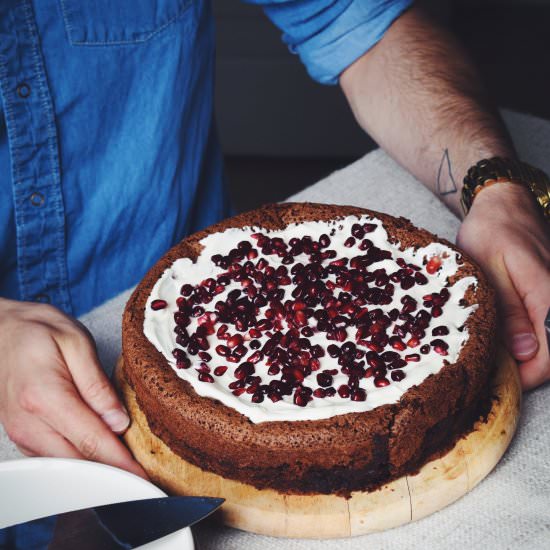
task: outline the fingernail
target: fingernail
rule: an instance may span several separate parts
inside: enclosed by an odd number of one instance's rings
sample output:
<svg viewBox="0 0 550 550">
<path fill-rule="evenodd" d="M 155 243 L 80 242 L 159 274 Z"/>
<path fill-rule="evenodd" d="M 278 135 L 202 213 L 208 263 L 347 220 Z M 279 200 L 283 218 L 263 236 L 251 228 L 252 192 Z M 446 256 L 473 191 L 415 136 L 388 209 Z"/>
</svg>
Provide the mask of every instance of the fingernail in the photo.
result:
<svg viewBox="0 0 550 550">
<path fill-rule="evenodd" d="M 103 421 L 110 427 L 112 431 L 117 432 L 122 432 L 128 427 L 130 420 L 128 414 L 124 410 L 120 409 L 114 409 L 105 413 L 102 417 Z"/>
<path fill-rule="evenodd" d="M 533 354 L 537 350 L 538 346 L 538 341 L 534 334 L 530 333 L 524 333 L 516 335 L 512 338 L 512 350 L 513 354 L 517 357 L 526 356 Z"/>
</svg>

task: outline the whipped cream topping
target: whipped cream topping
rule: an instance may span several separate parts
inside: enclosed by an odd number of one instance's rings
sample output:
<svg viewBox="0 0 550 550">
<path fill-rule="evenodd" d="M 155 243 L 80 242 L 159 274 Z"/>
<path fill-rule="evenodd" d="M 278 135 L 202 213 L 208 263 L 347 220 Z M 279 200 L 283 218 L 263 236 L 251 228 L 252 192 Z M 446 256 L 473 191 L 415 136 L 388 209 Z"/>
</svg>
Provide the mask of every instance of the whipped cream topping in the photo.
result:
<svg viewBox="0 0 550 550">
<path fill-rule="evenodd" d="M 400 250 L 397 242 L 390 243 L 380 220 L 367 216 L 351 216 L 328 222 L 305 222 L 289 225 L 284 230 L 271 231 L 255 228 L 233 228 L 208 236 L 200 242 L 204 248 L 195 263 L 187 258 L 178 259 L 162 275 L 154 286 L 146 304 L 144 334 L 163 356 L 179 377 L 189 382 L 199 395 L 217 400 L 243 414 L 253 422 L 315 420 L 328 418 L 338 415 L 368 411 L 385 404 L 396 403 L 406 391 L 442 369 L 445 364 L 455 362 L 469 334 L 464 324 L 477 305 L 464 307 L 461 302 L 468 288 L 477 285 L 475 277 L 464 277 L 451 285 L 449 279 L 459 268 L 460 254 L 443 244 L 435 242 L 423 248 Z M 366 399 L 355 401 L 338 393 L 322 398 L 313 398 L 303 407 L 296 405 L 292 395 L 285 395 L 275 403 L 266 396 L 260 403 L 252 401 L 250 393 L 234 394 L 228 385 L 236 380 L 234 372 L 240 363 L 232 363 L 215 352 L 216 346 L 228 343 L 214 332 L 207 336 L 211 360 L 206 363 L 213 382 L 199 381 L 202 360 L 196 355 L 187 355 L 191 362 L 190 368 L 178 368 L 173 353 L 174 348 L 186 349 L 176 343 L 174 312 L 178 311 L 177 301 L 183 284 L 197 285 L 209 278 L 217 278 L 228 271 L 215 265 L 211 258 L 216 254 L 226 255 L 245 239 L 255 245 L 252 235 L 260 232 L 271 239 L 278 237 L 288 243 L 290 239 L 308 236 L 315 242 L 323 235 L 330 235 L 329 249 L 336 251 L 336 258 L 352 258 L 365 253 L 344 244 L 351 234 L 352 225 L 357 224 L 375 224 L 374 230 L 365 235 L 377 248 L 390 251 L 392 258 L 374 262 L 369 270 L 385 269 L 388 275 L 400 269 L 396 259 L 421 267 L 421 272 L 427 279 L 427 284 L 417 284 L 405 290 L 396 282 L 392 303 L 385 305 L 365 305 L 370 309 L 380 308 L 386 314 L 393 309 L 403 309 L 402 298 L 406 295 L 416 299 L 420 311 L 425 296 L 447 288 L 449 295 L 440 316 L 431 318 L 420 346 L 398 351 L 402 358 L 411 354 L 420 354 L 420 361 L 408 363 L 400 369 L 406 376 L 400 380 L 386 378 L 392 382 L 383 386 L 375 386 L 375 377 L 361 378 L 358 386 L 366 391 Z M 348 382 L 348 376 L 342 373 L 338 358 L 331 357 L 326 351 L 330 344 L 341 346 L 345 343 L 327 339 L 327 333 L 314 330 L 317 322 L 311 317 L 307 323 L 315 332 L 309 338 L 311 346 L 320 344 L 326 353 L 319 359 L 320 367 L 303 379 L 302 387 L 314 389 L 319 388 L 317 374 L 334 368 L 331 386 L 336 389 Z M 225 301 L 232 290 L 243 288 L 240 282 L 232 280 L 208 304 L 201 304 L 207 312 L 214 312 L 217 301 Z M 420 353 L 418 348 L 436 338 L 444 340 L 448 347 L 446 356 L 438 353 L 432 345 L 427 353 Z M 254 364 L 255 373 L 266 385 L 274 377 L 268 373 L 269 368 L 265 358 Z M 282 265 L 282 258 L 274 254 L 264 255 L 257 246 L 258 256 L 252 261 L 256 264 L 262 258 L 275 268 Z M 434 274 L 426 270 L 426 262 L 435 257 L 443 261 Z M 198 317 L 191 316 L 187 331 L 191 335 L 199 325 Z M 442 336 L 432 336 L 433 327 L 447 326 L 449 333 Z M 347 341 L 356 343 L 356 326 L 347 327 Z M 283 303 L 290 298 L 295 285 L 282 286 L 285 292 Z M 306 264 L 311 260 L 303 253 L 295 256 L 294 261 Z M 395 320 L 387 328 L 387 334 L 391 336 L 393 327 L 403 321 Z M 222 375 L 213 375 L 216 367 L 228 367 Z M 262 346 L 270 338 L 263 332 L 258 339 Z M 247 332 L 241 332 L 246 344 L 252 339 Z M 165 302 L 167 306 L 156 309 L 157 300 Z M 247 353 L 240 364 L 255 351 L 247 347 Z M 268 306 L 263 306 L 258 313 L 259 320 Z M 323 266 L 329 265 L 332 259 L 322 261 Z M 229 326 L 231 334 L 237 333 L 234 326 Z M 357 344 L 357 348 L 367 352 L 367 348 Z M 397 351 L 388 345 L 384 351 Z M 327 279 L 334 281 L 337 276 L 331 275 Z"/>
</svg>

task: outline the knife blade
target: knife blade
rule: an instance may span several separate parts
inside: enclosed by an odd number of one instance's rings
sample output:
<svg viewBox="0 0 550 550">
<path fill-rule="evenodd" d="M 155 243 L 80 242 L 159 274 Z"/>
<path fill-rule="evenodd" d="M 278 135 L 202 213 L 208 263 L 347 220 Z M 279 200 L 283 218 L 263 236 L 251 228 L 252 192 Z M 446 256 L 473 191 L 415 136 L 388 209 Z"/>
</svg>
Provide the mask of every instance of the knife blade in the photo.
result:
<svg viewBox="0 0 550 550">
<path fill-rule="evenodd" d="M 547 342 L 549 354 L 550 352 L 550 307 L 545 318 L 545 324 L 544 322 L 545 327 Z"/>
<path fill-rule="evenodd" d="M 89 550 L 101 548 L 103 550 L 136 548 L 184 528 L 190 526 L 211 514 L 223 503 L 225 499 L 202 497 L 161 497 L 86 508 L 45 517 L 17 524 L 7 528 L 3 533 L 0 529 L 0 547 L 4 547 L 2 543 L 4 538 L 14 548 L 47 548 L 51 550 L 67 550 L 77 548 L 81 550 Z"/>
</svg>

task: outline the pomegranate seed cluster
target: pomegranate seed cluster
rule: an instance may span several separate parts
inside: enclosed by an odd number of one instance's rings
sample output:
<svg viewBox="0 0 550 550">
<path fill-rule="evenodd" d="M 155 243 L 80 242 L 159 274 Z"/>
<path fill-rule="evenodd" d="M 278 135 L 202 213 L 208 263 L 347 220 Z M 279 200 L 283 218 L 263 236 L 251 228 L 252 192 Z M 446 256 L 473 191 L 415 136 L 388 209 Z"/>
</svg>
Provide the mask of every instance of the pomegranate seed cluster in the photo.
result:
<svg viewBox="0 0 550 550">
<path fill-rule="evenodd" d="M 169 351 L 176 370 L 194 372 L 198 384 L 223 386 L 225 392 L 251 404 L 283 402 L 298 407 L 308 407 L 322 401 L 366 402 L 373 391 L 395 386 L 400 396 L 406 387 L 400 388 L 410 375 L 417 384 L 416 369 L 429 359 L 442 367 L 449 353 L 449 326 L 443 321 L 452 289 L 440 273 L 446 262 L 455 262 L 447 253 L 416 255 L 414 261 L 388 242 L 384 227 L 373 219 L 364 217 L 324 223 L 313 233 L 287 237 L 279 232 L 241 230 L 241 240 L 201 260 L 210 264 L 209 276 L 197 282 L 185 282 L 179 287 L 177 297 L 167 300 L 160 295 L 149 301 L 150 312 L 169 312 L 176 345 Z M 464 297 L 464 284 L 459 297 Z M 207 246 L 201 256 L 208 254 Z"/>
</svg>

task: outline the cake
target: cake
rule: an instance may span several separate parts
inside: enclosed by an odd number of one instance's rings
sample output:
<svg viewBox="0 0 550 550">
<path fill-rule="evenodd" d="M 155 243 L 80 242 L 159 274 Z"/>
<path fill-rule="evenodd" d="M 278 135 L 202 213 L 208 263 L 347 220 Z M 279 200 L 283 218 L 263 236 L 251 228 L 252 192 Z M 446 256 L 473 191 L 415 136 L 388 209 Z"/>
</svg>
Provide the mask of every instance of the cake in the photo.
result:
<svg viewBox="0 0 550 550">
<path fill-rule="evenodd" d="M 395 478 L 417 471 L 425 462 L 445 452 L 472 427 L 488 403 L 495 333 L 494 294 L 479 266 L 449 243 L 405 220 L 355 207 L 300 203 L 269 205 L 224 221 L 187 238 L 171 249 L 149 272 L 128 300 L 123 319 L 123 372 L 152 431 L 180 458 L 202 469 L 261 489 L 268 488 L 288 494 L 327 494 L 350 495 L 352 491 L 372 490 Z"/>
</svg>

